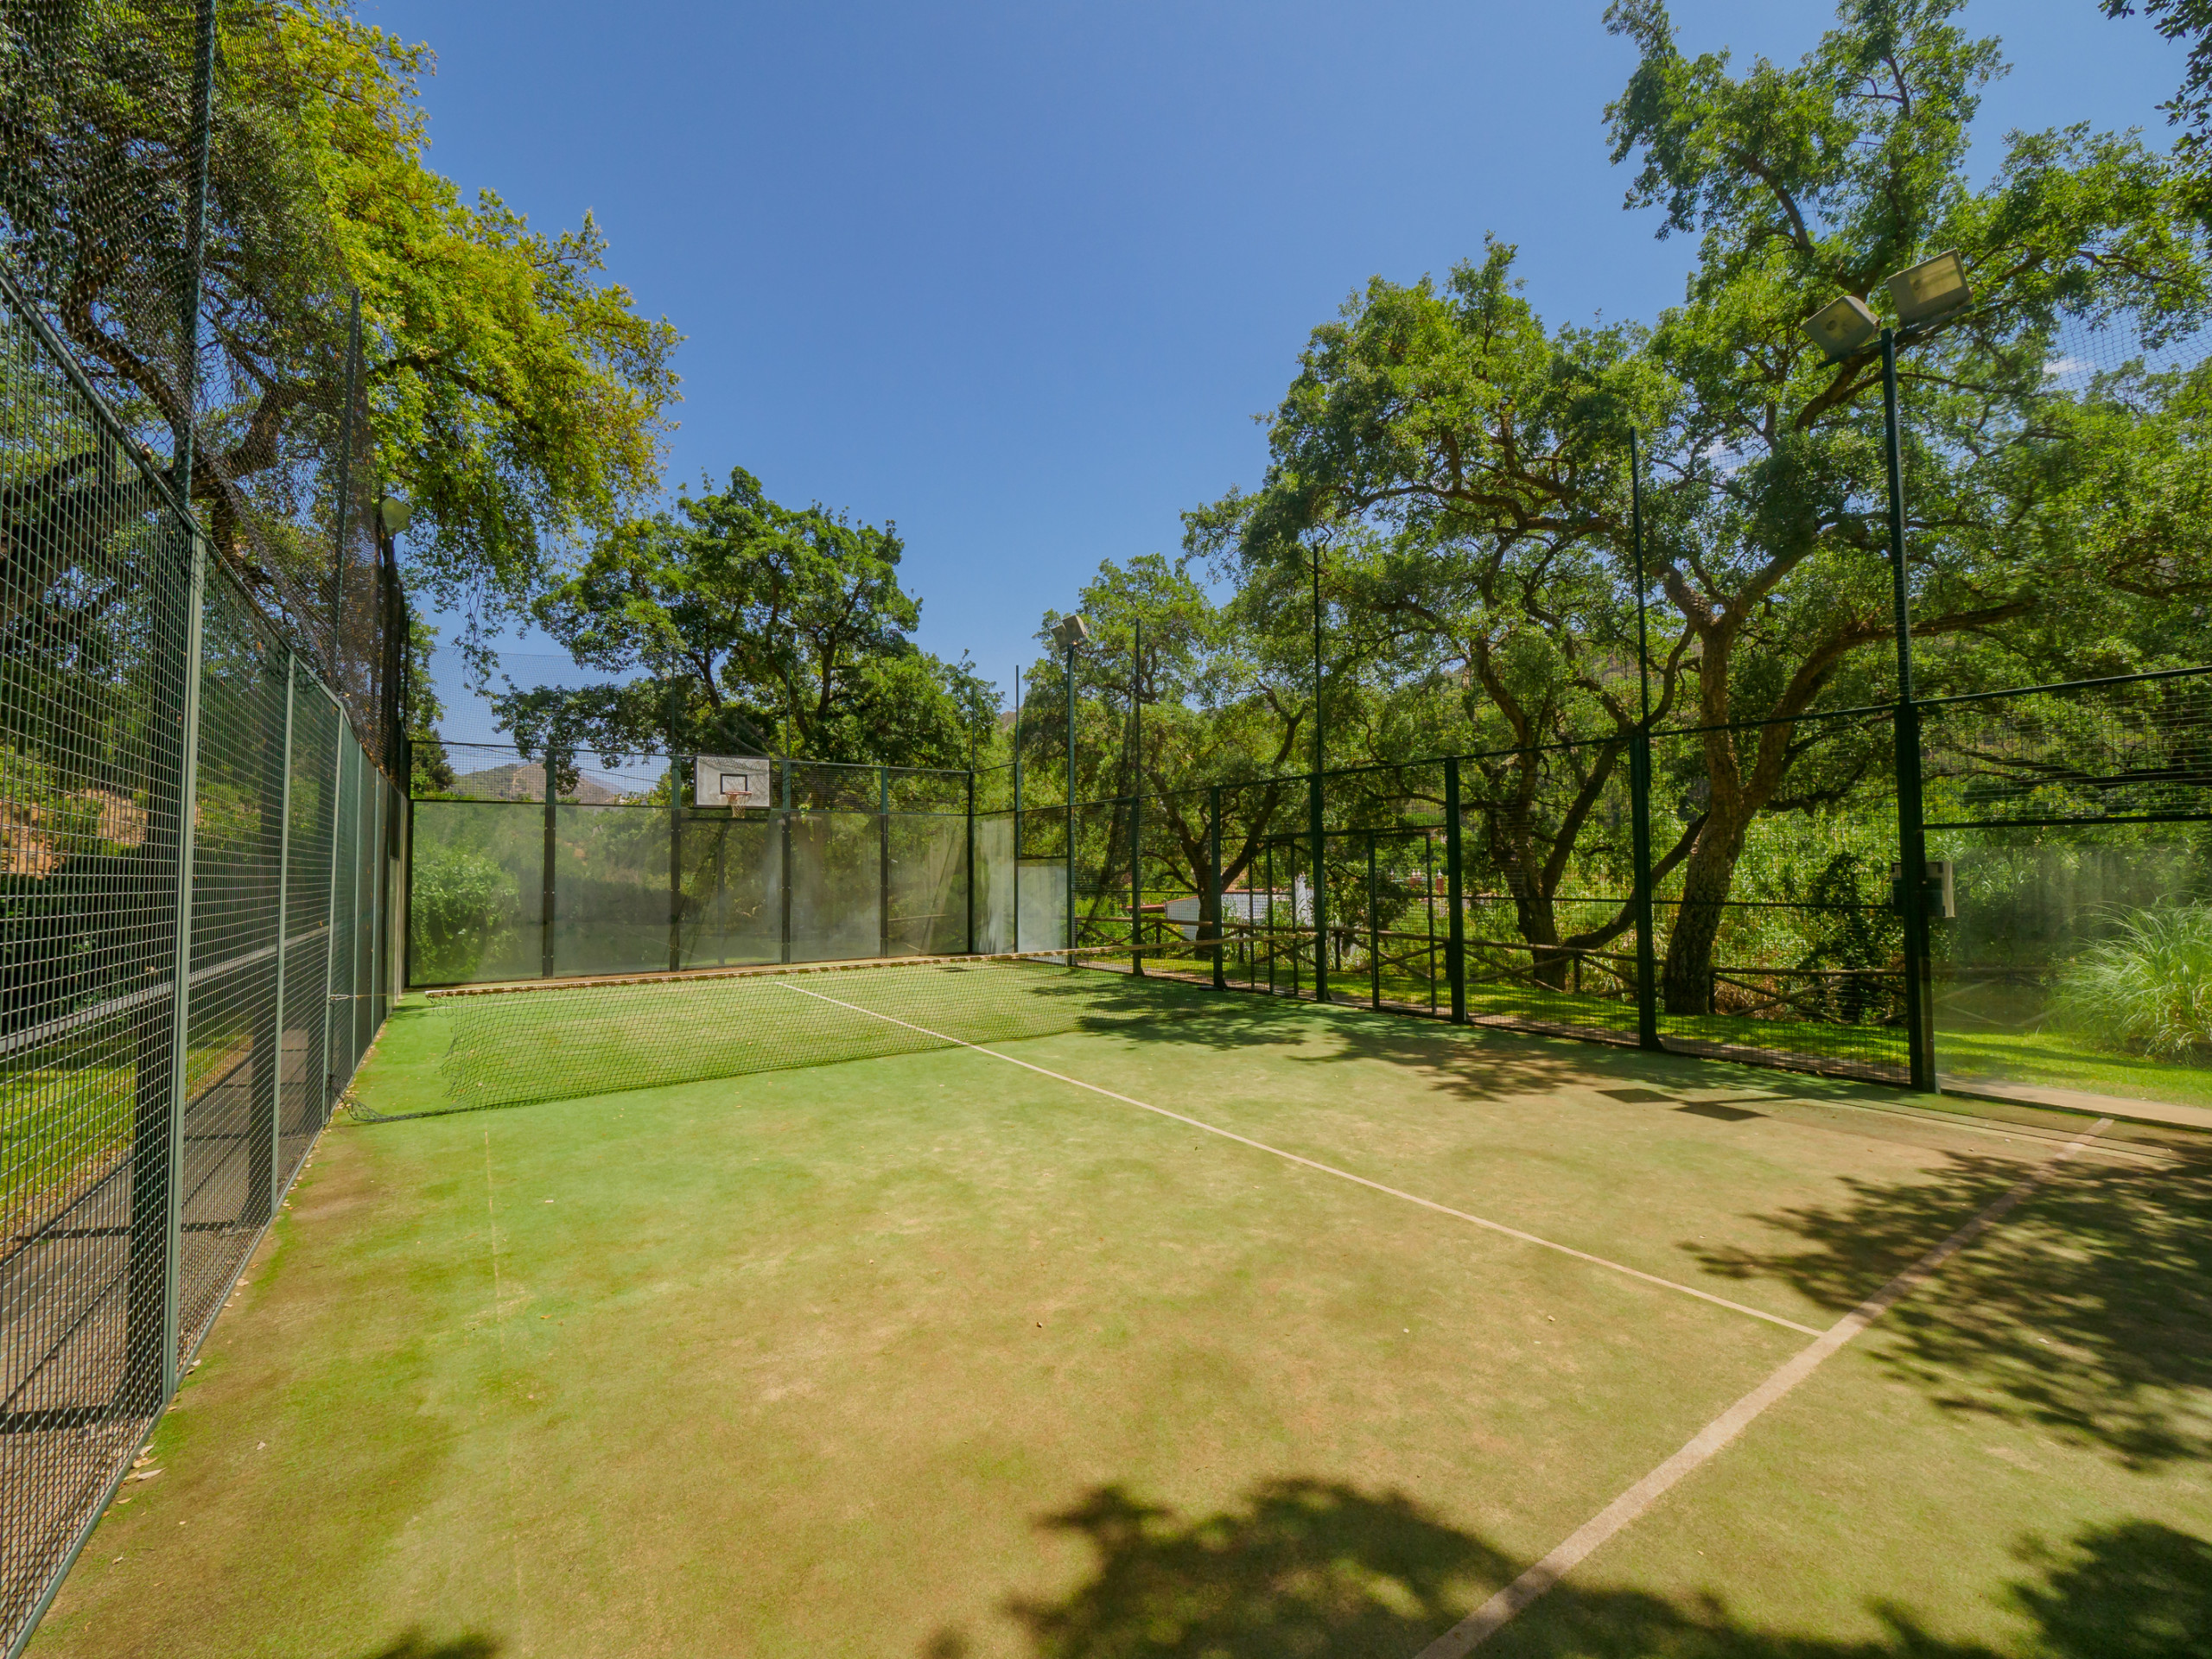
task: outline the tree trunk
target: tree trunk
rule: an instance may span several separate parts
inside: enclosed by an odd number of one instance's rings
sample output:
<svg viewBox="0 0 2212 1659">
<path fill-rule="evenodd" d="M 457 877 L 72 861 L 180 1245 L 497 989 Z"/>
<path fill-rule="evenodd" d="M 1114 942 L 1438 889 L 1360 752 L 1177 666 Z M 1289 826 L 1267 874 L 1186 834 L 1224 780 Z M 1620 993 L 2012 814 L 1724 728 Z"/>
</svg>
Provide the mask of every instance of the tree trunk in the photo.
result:
<svg viewBox="0 0 2212 1659">
<path fill-rule="evenodd" d="M 1683 894 L 1669 938 L 1660 982 L 1664 1010 L 1670 1014 L 1710 1014 L 1713 1011 L 1713 950 L 1732 885 L 1733 867 L 1743 851 L 1749 814 L 1726 818 L 1716 810 L 1708 818 L 1685 868 Z"/>
<path fill-rule="evenodd" d="M 1540 985 L 1554 991 L 1565 991 L 1573 955 L 1560 950 L 1555 912 L 1551 894 L 1544 887 L 1541 870 L 1534 855 L 1534 843 L 1524 802 L 1506 809 L 1503 825 L 1492 822 L 1492 861 L 1503 874 L 1514 904 L 1517 930 L 1531 948 L 1534 976 Z"/>
</svg>

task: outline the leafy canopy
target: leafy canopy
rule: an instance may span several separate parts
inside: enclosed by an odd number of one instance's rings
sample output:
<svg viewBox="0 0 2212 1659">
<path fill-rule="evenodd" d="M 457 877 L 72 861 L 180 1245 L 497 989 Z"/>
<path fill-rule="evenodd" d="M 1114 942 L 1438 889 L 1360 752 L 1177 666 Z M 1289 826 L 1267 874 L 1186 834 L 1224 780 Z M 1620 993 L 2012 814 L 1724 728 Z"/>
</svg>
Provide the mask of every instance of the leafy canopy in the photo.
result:
<svg viewBox="0 0 2212 1659">
<path fill-rule="evenodd" d="M 817 505 L 798 510 L 776 504 L 751 474 L 734 468 L 723 491 L 680 495 L 673 509 L 629 522 L 600 541 L 583 567 L 536 602 L 534 620 L 586 667 L 644 677 L 613 687 L 507 692 L 493 706 L 525 747 L 537 747 L 556 724 L 565 741 L 624 753 L 671 745 L 677 753 L 756 749 L 805 759 L 961 767 L 996 716 L 995 695 L 966 663 L 949 664 L 913 645 L 921 608 L 897 579 L 903 546 L 893 526 L 856 524 Z"/>
</svg>

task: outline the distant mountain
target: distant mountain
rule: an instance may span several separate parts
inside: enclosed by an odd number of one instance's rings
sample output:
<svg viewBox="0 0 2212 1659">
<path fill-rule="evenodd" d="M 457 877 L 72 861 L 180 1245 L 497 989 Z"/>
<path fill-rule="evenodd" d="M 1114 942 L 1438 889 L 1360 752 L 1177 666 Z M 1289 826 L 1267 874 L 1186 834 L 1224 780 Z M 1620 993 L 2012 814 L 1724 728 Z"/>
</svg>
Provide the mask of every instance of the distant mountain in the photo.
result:
<svg viewBox="0 0 2212 1659">
<path fill-rule="evenodd" d="M 518 801 L 543 801 L 545 789 L 545 770 L 542 764 L 510 764 L 474 772 L 456 778 L 450 794 L 480 799 Z M 579 778 L 575 791 L 564 794 L 562 799 L 582 804 L 607 804 L 620 802 L 624 797 L 585 776 Z"/>
</svg>

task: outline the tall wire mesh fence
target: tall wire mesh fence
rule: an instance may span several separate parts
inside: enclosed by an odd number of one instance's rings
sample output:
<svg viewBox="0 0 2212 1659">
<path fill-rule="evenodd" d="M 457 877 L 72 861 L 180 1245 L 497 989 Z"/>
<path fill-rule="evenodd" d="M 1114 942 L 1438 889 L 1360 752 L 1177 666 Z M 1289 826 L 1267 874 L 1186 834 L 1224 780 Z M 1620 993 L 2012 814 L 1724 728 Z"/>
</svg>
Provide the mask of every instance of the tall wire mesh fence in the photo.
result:
<svg viewBox="0 0 2212 1659">
<path fill-rule="evenodd" d="M 404 806 L 391 782 L 400 603 L 390 547 L 376 536 L 375 474 L 353 310 L 316 190 L 282 138 L 300 113 L 276 16 L 263 7 L 19 0 L 0 7 L 0 1643 L 15 1653 L 174 1390 L 385 1016 L 397 965 L 391 899 L 404 861 Z"/>
<path fill-rule="evenodd" d="M 988 937 L 997 844 L 986 827 L 978 855 L 967 772 L 775 761 L 762 804 L 702 804 L 690 761 L 660 756 L 535 755 L 502 745 L 438 744 L 448 777 L 415 767 L 410 812 L 409 982 L 429 986 L 969 952 Z"/>
<path fill-rule="evenodd" d="M 686 765 L 649 756 L 598 772 L 556 757 L 552 772 L 519 753 L 449 747 L 456 776 L 414 804 L 413 980 L 422 985 L 889 957 L 1077 950 L 1085 964 L 1229 988 L 1897 1084 L 1934 1073 L 1945 1087 L 2190 1103 L 2207 1093 L 2201 1020 L 2162 1048 L 2089 996 L 2151 947 L 2212 948 L 2212 669 L 1920 701 L 1809 714 L 1795 719 L 1611 734 L 1432 760 L 1064 801 L 1066 767 L 932 772 L 777 761 L 766 805 L 722 810 L 690 800 Z M 1906 933 L 1897 777 L 1899 733 L 1917 729 L 1927 950 L 1916 955 Z M 1732 834 L 1715 835 L 1716 799 L 1764 767 L 1767 798 Z M 1910 989 L 1917 978 L 1935 1011 L 1916 1059 Z"/>
<path fill-rule="evenodd" d="M 1941 874 L 1942 901 L 1930 951 L 1936 1058 L 1946 1086 L 1986 1093 L 2201 1100 L 2203 969 L 2212 956 L 2212 676 L 2196 672 L 2133 677 L 1934 701 L 1922 709 L 1929 851 Z"/>
</svg>

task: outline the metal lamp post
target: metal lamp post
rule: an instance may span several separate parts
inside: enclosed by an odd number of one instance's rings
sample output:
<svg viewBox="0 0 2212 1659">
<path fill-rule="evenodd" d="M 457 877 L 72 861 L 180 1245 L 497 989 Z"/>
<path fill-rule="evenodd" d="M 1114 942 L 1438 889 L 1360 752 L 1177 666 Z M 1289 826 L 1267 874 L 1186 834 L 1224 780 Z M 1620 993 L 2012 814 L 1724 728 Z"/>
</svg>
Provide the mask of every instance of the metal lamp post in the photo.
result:
<svg viewBox="0 0 2212 1659">
<path fill-rule="evenodd" d="M 1321 555 L 1318 543 L 1314 547 L 1312 570 L 1312 610 L 1314 712 L 1313 769 L 1309 788 L 1310 886 L 1315 952 L 1314 972 L 1314 1001 L 1329 1002 L 1327 933 L 1324 868 L 1325 845 L 1324 788 L 1325 741 L 1323 708 L 1323 616 L 1320 589 Z"/>
<path fill-rule="evenodd" d="M 1640 709 L 1640 720 L 1630 742 L 1632 858 L 1634 862 L 1637 940 L 1638 1046 L 1655 1052 L 1662 1047 L 1656 1021 L 1656 973 L 1654 908 L 1651 879 L 1649 803 L 1651 710 L 1648 674 L 1647 580 L 1642 506 L 1640 446 L 1636 430 L 1630 429 L 1630 450 L 1632 540 L 1636 577 Z"/>
<path fill-rule="evenodd" d="M 1888 531 L 1897 663 L 1895 772 L 1898 819 L 1898 879 L 1896 895 L 1904 933 L 1905 994 L 1910 1087 L 1931 1093 L 1937 1089 L 1931 1018 L 1926 859 L 1922 805 L 1920 739 L 1913 679 L 1897 354 L 1898 340 L 1924 339 L 1941 321 L 1970 302 L 1972 294 L 1959 253 L 1951 250 L 1891 276 L 1886 283 L 1900 322 L 1897 327 L 1883 327 L 1856 296 L 1842 296 L 1806 321 L 1804 330 L 1835 365 L 1851 360 L 1878 336 L 1883 378 Z"/>
<path fill-rule="evenodd" d="M 1066 831 L 1065 851 L 1065 947 L 1071 951 L 1077 944 L 1077 911 L 1075 881 L 1075 852 L 1077 823 L 1076 721 L 1075 664 L 1077 650 L 1089 637 L 1088 621 L 1079 613 L 1070 613 L 1053 626 L 1051 636 L 1064 653 L 1065 687 L 1066 749 L 1065 767 Z"/>
</svg>

